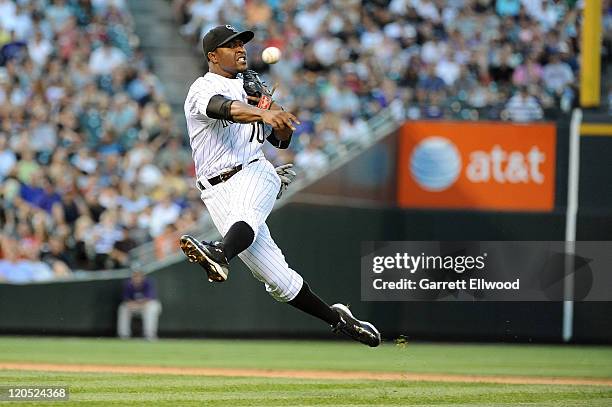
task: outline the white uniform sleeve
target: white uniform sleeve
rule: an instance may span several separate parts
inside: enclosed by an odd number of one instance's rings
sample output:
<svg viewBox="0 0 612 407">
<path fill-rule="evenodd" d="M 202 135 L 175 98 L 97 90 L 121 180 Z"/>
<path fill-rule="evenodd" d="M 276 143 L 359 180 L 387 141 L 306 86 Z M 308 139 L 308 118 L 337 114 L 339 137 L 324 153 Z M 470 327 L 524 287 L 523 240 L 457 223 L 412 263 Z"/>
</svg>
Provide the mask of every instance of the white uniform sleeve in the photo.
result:
<svg viewBox="0 0 612 407">
<path fill-rule="evenodd" d="M 187 104 L 190 115 L 195 117 L 200 120 L 207 121 L 215 120 L 207 116 L 206 112 L 210 99 L 215 95 L 224 93 L 217 84 L 204 80 L 200 80 L 195 83 L 190 90 L 187 100 Z"/>
</svg>

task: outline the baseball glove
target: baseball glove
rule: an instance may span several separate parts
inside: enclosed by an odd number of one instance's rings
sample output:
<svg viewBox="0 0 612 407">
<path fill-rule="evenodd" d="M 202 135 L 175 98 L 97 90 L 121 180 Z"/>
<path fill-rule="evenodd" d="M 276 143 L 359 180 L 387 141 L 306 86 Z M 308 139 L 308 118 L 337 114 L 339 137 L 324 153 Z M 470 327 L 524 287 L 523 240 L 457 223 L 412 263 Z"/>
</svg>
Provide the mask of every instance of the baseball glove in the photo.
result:
<svg viewBox="0 0 612 407">
<path fill-rule="evenodd" d="M 279 199 L 287 188 L 289 184 L 291 184 L 295 179 L 297 175 L 293 169 L 293 164 L 287 164 L 276 167 L 275 169 L 281 181 L 280 189 L 277 195 L 276 199 Z"/>
<path fill-rule="evenodd" d="M 248 101 L 249 104 L 255 105 L 262 109 L 269 109 L 272 103 L 272 94 L 266 86 L 261 80 L 257 72 L 253 70 L 248 69 L 242 73 L 243 81 L 243 87 L 247 95 L 259 99 L 258 103 L 251 100 Z"/>
</svg>

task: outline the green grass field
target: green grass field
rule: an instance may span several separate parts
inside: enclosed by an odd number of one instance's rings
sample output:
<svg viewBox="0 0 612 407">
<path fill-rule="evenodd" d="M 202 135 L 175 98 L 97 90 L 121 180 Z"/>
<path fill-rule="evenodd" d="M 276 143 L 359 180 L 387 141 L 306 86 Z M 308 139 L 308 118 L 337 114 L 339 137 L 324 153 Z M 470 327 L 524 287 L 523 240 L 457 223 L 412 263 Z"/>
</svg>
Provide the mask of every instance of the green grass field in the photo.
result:
<svg viewBox="0 0 612 407">
<path fill-rule="evenodd" d="M 432 374 L 552 377 L 612 379 L 612 347 L 596 347 L 519 345 L 390 344 L 374 349 L 347 342 L 212 340 L 162 340 L 151 343 L 138 340 L 0 337 L 0 363 L 34 363 L 157 366 L 192 368 L 270 369 L 393 372 Z M 20 370 L 0 370 L 0 385 L 66 385 L 70 387 L 70 402 L 49 403 L 44 405 L 67 405 L 82 403 L 89 405 L 121 405 L 130 404 L 149 405 L 272 406 L 377 406 L 389 405 L 439 406 L 612 406 L 612 386 L 424 382 L 408 380 L 337 380 L 251 377 L 216 377 L 191 375 L 100 373 L 46 372 Z"/>
</svg>

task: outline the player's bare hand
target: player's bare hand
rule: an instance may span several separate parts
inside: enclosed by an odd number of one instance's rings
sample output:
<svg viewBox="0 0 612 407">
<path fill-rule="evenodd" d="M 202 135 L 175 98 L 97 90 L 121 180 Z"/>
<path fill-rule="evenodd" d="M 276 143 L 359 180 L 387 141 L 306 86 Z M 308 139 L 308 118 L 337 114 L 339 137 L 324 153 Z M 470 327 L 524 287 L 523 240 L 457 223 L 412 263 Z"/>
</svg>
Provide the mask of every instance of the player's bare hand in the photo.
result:
<svg viewBox="0 0 612 407">
<path fill-rule="evenodd" d="M 295 124 L 300 124 L 300 121 L 292 114 L 288 112 L 280 110 L 267 110 L 262 112 L 261 116 L 264 123 L 270 124 L 275 130 L 279 130 L 290 129 L 293 131 L 296 131 Z"/>
</svg>

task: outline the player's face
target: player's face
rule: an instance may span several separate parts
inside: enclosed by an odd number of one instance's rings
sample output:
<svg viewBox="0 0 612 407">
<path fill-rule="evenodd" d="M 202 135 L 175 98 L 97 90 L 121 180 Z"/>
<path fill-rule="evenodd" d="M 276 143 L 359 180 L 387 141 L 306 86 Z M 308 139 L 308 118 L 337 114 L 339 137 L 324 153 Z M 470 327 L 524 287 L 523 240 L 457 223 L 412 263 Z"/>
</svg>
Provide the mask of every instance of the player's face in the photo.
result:
<svg viewBox="0 0 612 407">
<path fill-rule="evenodd" d="M 235 39 L 217 48 L 214 53 L 217 57 L 219 67 L 224 71 L 232 75 L 245 71 L 247 68 L 247 56 L 243 41 L 238 39 Z"/>
</svg>

